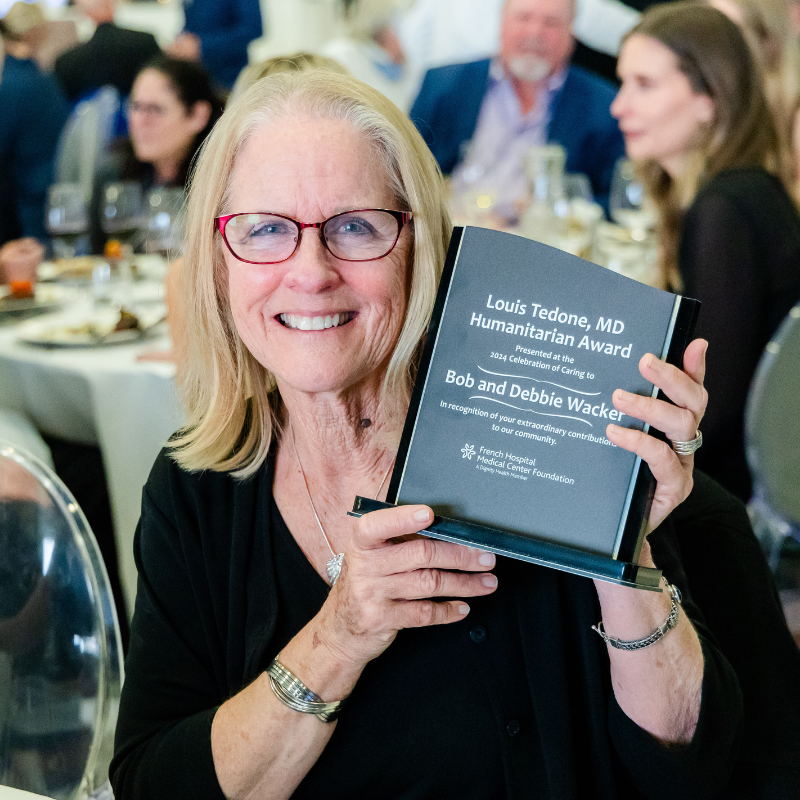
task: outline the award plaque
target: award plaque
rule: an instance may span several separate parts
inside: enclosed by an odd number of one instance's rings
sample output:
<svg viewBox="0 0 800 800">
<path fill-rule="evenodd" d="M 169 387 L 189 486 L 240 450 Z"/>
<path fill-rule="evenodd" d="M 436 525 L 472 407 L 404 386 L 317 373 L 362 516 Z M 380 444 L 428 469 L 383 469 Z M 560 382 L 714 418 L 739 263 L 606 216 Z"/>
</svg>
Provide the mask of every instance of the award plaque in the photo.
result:
<svg viewBox="0 0 800 800">
<path fill-rule="evenodd" d="M 647 352 L 680 366 L 701 304 L 695 300 L 661 291 L 546 245 L 507 233 L 471 227 L 454 229 L 386 502 L 356 498 L 353 516 L 396 504 L 428 504 L 437 517 L 424 534 L 594 578 L 657 591 L 660 571 L 636 566 L 656 482 L 641 458 L 612 444 L 604 434 L 608 423 L 647 431 L 647 425 L 615 410 L 611 397 L 616 388 L 654 397 L 659 391 L 641 376 L 637 364 Z"/>
</svg>

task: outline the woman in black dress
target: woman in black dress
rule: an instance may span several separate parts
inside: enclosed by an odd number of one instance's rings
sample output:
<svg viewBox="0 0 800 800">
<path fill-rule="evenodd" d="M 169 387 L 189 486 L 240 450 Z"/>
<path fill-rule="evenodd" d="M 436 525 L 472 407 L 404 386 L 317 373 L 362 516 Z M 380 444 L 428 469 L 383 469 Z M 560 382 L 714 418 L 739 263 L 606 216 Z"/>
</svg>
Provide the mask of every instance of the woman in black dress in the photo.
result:
<svg viewBox="0 0 800 800">
<path fill-rule="evenodd" d="M 748 388 L 762 351 L 782 319 L 800 298 L 800 221 L 793 203 L 776 174 L 778 166 L 778 138 L 754 60 L 738 27 L 715 8 L 673 3 L 649 11 L 625 39 L 618 64 L 622 87 L 611 108 L 624 134 L 628 157 L 637 162 L 660 213 L 661 258 L 665 286 L 703 301 L 697 332 L 710 342 L 706 384 L 710 399 L 703 427 L 704 446 L 695 463 L 745 502 L 752 491 L 744 453 L 743 422 Z"/>
</svg>

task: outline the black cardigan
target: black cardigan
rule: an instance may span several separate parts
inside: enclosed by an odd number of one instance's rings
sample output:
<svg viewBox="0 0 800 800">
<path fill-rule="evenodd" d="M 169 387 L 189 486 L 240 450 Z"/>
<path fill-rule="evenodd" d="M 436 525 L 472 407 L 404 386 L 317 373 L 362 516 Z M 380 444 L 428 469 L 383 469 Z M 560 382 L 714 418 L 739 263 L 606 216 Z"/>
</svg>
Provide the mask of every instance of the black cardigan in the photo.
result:
<svg viewBox="0 0 800 800">
<path fill-rule="evenodd" d="M 274 654 L 272 636 L 279 611 L 271 556 L 269 512 L 274 465 L 271 458 L 250 481 L 237 481 L 221 473 L 187 474 L 163 452 L 156 462 L 144 493 L 142 518 L 134 541 L 139 583 L 111 773 L 116 799 L 221 798 L 210 747 L 210 727 L 217 707 L 257 677 Z M 599 620 L 599 602 L 590 580 L 520 563 L 526 579 L 514 588 L 520 602 L 523 654 L 542 747 L 537 759 L 546 766 L 546 783 L 508 790 L 509 797 L 700 798 L 716 796 L 729 778 L 740 736 L 742 703 L 738 680 L 727 660 L 706 634 L 680 563 L 676 538 L 683 530 L 693 537 L 715 523 L 716 510 L 731 506 L 729 497 L 702 475 L 691 497 L 651 537 L 658 564 L 685 593 L 684 607 L 700 629 L 705 665 L 700 720 L 693 741 L 686 747 L 664 747 L 622 713 L 611 691 L 608 657 L 603 644 L 589 626 Z M 414 677 L 397 689 L 396 702 L 414 702 Z M 742 510 L 722 518 L 720 525 L 749 529 Z M 397 758 L 414 759 L 415 735 L 409 731 L 408 750 Z M 392 797 L 391 788 L 382 784 L 371 796 Z M 727 589 L 726 601 L 737 598 L 736 587 Z M 347 796 L 346 787 L 338 786 L 333 796 Z M 392 647 L 379 658 L 391 657 Z M 459 725 L 457 708 L 452 724 Z"/>
<path fill-rule="evenodd" d="M 751 486 L 745 456 L 743 425 L 746 400 L 751 380 L 766 344 L 792 306 L 800 300 L 800 217 L 780 181 L 761 168 L 730 169 L 718 174 L 701 189 L 684 218 L 679 249 L 679 269 L 684 281 L 684 293 L 703 302 L 695 334 L 709 340 L 705 385 L 710 397 L 702 425 L 704 445 L 696 457 L 696 465 L 744 501 L 750 498 Z"/>
</svg>

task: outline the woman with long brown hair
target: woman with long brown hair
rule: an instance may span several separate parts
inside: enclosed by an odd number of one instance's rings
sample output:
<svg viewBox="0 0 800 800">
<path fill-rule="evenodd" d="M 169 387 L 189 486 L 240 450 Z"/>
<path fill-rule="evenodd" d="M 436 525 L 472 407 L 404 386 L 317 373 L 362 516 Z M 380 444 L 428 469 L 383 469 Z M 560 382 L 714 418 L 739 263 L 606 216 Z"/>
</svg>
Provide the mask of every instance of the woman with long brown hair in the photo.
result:
<svg viewBox="0 0 800 800">
<path fill-rule="evenodd" d="M 780 172 L 788 191 L 798 199 L 800 190 L 798 182 L 800 161 L 800 44 L 790 18 L 790 3 L 786 0 L 705 0 L 713 7 L 721 11 L 740 27 L 749 41 L 754 54 L 761 66 L 766 97 L 776 124 L 779 138 L 780 158 Z"/>
<path fill-rule="evenodd" d="M 709 363 L 706 379 L 710 400 L 704 426 L 705 447 L 696 464 L 745 501 L 752 491 L 744 453 L 743 418 L 749 384 L 759 358 L 772 333 L 800 296 L 800 219 L 779 177 L 779 138 L 762 86 L 760 71 L 739 28 L 721 12 L 711 7 L 679 2 L 650 10 L 627 36 L 618 61 L 622 87 L 611 108 L 625 137 L 627 155 L 637 163 L 660 215 L 662 277 L 665 287 L 679 289 L 703 302 L 697 333 L 709 340 Z"/>
</svg>

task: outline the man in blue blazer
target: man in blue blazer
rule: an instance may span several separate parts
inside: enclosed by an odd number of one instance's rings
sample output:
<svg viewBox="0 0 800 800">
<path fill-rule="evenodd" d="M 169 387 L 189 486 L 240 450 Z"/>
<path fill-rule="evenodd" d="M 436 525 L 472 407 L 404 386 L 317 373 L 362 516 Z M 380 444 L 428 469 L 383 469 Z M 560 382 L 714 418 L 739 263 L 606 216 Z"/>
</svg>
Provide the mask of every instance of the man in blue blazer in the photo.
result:
<svg viewBox="0 0 800 800">
<path fill-rule="evenodd" d="M 166 52 L 176 58 L 200 62 L 203 66 L 220 85 L 227 89 L 232 87 L 239 73 L 248 63 L 248 43 L 262 35 L 263 31 L 259 0 L 184 0 L 183 6 L 185 21 L 184 30 Z"/>
<path fill-rule="evenodd" d="M 526 194 L 521 158 L 530 147 L 551 142 L 561 144 L 567 152 L 566 171 L 586 173 L 596 198 L 606 209 L 614 163 L 624 155 L 624 141 L 609 108 L 615 94 L 615 86 L 603 79 L 569 63 L 575 43 L 572 33 L 574 0 L 507 0 L 503 10 L 500 53 L 494 58 L 428 70 L 410 115 L 445 174 L 466 178 L 480 174 L 482 185 L 496 189 L 501 199 L 497 210 L 504 216 L 513 217 L 514 204 Z"/>
</svg>

